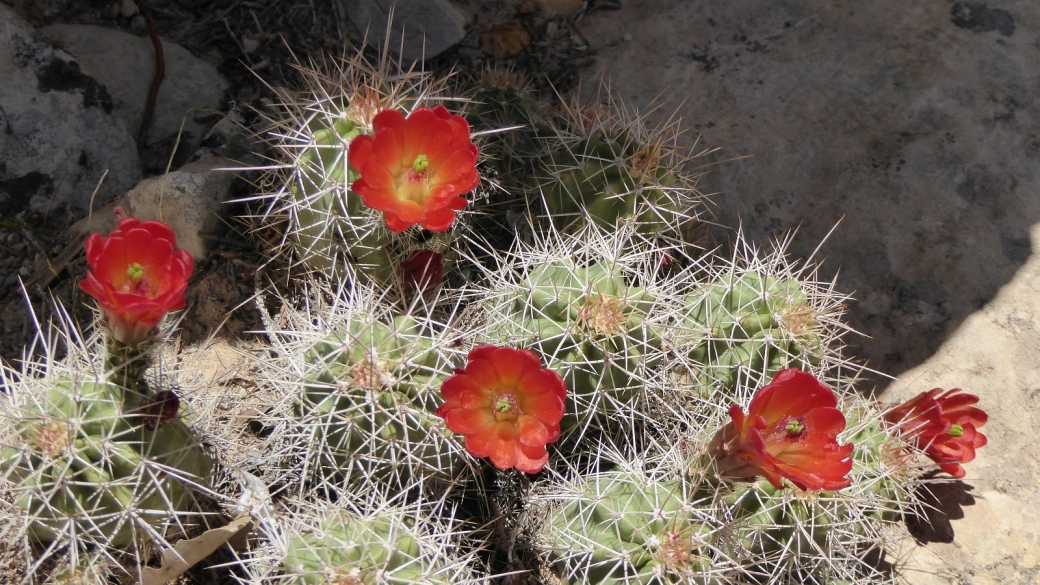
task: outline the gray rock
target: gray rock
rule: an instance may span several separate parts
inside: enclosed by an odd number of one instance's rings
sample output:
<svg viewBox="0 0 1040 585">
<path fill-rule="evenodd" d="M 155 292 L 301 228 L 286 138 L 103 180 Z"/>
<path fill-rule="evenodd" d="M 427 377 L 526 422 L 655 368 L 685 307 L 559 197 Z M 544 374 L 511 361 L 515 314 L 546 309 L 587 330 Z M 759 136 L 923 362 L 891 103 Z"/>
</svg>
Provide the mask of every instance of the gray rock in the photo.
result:
<svg viewBox="0 0 1040 585">
<path fill-rule="evenodd" d="M 389 43 L 390 50 L 401 57 L 406 62 L 432 58 L 459 42 L 465 35 L 465 26 L 469 19 L 468 15 L 449 0 L 367 0 L 353 0 L 346 3 L 348 16 L 357 33 L 366 36 L 367 44 L 378 49 L 383 46 L 387 33 L 391 9 L 393 9 L 393 20 Z"/>
<path fill-rule="evenodd" d="M 205 134 L 225 105 L 224 95 L 229 85 L 214 66 L 197 58 L 175 42 L 162 39 L 165 65 L 165 72 L 147 135 L 147 144 L 141 150 L 142 161 L 146 169 L 158 172 L 165 171 L 183 121 L 184 127 L 172 168 L 178 168 L 197 147 Z M 154 49 L 150 38 L 136 36 L 119 30 L 91 25 L 72 25 L 60 24 L 42 28 L 40 32 L 57 42 L 77 58 L 89 73 L 104 84 L 112 98 L 115 113 L 124 120 L 128 129 L 137 137 L 141 124 L 154 72 Z"/>
<path fill-rule="evenodd" d="M 96 207 L 131 187 L 141 178 L 140 164 L 134 141 L 114 111 L 113 101 L 104 85 L 88 75 L 71 55 L 55 47 L 6 6 L 0 5 L 0 214 L 6 216 L 27 208 L 42 212 L 55 212 L 66 206 L 73 215 L 85 215 L 92 199 Z M 107 169 L 104 182 L 97 186 Z"/>
<path fill-rule="evenodd" d="M 121 207 L 124 214 L 143 220 L 160 220 L 170 225 L 177 237 L 179 248 L 186 250 L 197 260 L 205 259 L 215 241 L 205 236 L 219 236 L 226 232 L 226 225 L 223 220 L 224 202 L 228 199 L 230 187 L 236 176 L 231 169 L 239 167 L 233 160 L 219 158 L 209 158 L 187 164 L 177 171 L 143 180 L 131 191 L 73 225 L 69 230 L 75 235 L 97 232 L 107 233 L 116 227 L 115 207 Z"/>
<path fill-rule="evenodd" d="M 760 243 L 784 230 L 802 226 L 790 250 L 806 258 L 840 219 L 845 218 L 818 254 L 829 277 L 840 269 L 838 288 L 856 293 L 850 323 L 870 338 L 849 337 L 859 355 L 880 371 L 895 373 L 925 361 L 963 320 L 994 296 L 1029 256 L 1029 227 L 1040 220 L 1040 50 L 1040 2 L 1021 0 L 996 3 L 972 2 L 881 0 L 864 5 L 853 2 L 689 2 L 684 0 L 626 1 L 620 11 L 591 13 L 578 24 L 598 55 L 589 79 L 605 73 L 626 103 L 645 108 L 659 94 L 664 103 L 660 112 L 683 114 L 689 145 L 721 146 L 724 150 L 693 162 L 697 168 L 710 171 L 702 183 L 704 192 L 714 192 L 721 223 L 734 227 L 741 221 L 746 234 Z"/>
<path fill-rule="evenodd" d="M 217 123 L 206 133 L 198 148 L 191 156 L 189 160 L 193 162 L 206 158 L 215 157 L 231 159 L 244 166 L 257 166 L 264 162 L 261 152 L 263 147 L 254 134 L 246 125 L 245 119 L 240 106 L 221 117 Z"/>
</svg>

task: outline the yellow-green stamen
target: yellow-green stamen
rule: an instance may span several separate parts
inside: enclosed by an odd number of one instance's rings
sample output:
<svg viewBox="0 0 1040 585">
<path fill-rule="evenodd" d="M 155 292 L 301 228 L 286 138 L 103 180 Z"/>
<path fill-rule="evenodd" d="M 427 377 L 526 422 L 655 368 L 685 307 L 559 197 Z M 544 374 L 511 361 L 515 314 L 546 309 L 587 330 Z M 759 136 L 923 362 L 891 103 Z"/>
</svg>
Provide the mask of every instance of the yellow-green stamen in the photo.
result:
<svg viewBox="0 0 1040 585">
<path fill-rule="evenodd" d="M 412 168 L 415 173 L 420 173 L 426 170 L 429 166 L 429 162 L 427 156 L 424 154 L 420 154 L 415 160 L 413 164 Z"/>
<path fill-rule="evenodd" d="M 514 408 L 515 400 L 512 396 L 506 395 L 501 395 L 495 404 L 495 410 L 502 413 L 509 412 Z"/>
<path fill-rule="evenodd" d="M 962 426 L 957 424 L 953 424 L 950 429 L 949 434 L 954 437 L 958 437 L 962 436 L 964 431 Z"/>
<path fill-rule="evenodd" d="M 127 275 L 131 282 L 135 284 L 142 280 L 145 274 L 144 268 L 138 263 L 134 263 L 127 268 Z"/>
<path fill-rule="evenodd" d="M 799 435 L 804 429 L 804 425 L 796 420 L 790 420 L 785 427 L 785 429 L 788 435 L 793 437 Z"/>
</svg>

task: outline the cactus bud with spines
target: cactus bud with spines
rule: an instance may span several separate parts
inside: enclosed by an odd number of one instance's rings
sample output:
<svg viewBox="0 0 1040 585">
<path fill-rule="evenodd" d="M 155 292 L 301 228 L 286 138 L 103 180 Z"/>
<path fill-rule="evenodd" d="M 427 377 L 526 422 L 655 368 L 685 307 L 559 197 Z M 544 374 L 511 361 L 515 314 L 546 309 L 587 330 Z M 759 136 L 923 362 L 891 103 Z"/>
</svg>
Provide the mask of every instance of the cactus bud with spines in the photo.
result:
<svg viewBox="0 0 1040 585">
<path fill-rule="evenodd" d="M 318 283 L 303 295 L 309 298 L 303 311 L 284 308 L 287 328 L 276 347 L 282 358 L 270 367 L 275 386 L 303 385 L 302 392 L 295 396 L 295 409 L 303 427 L 309 466 L 319 481 L 358 489 L 389 485 L 403 491 L 422 483 L 449 482 L 465 461 L 459 442 L 444 432 L 443 422 L 432 413 L 440 402 L 437 382 L 449 374 L 450 364 L 437 351 L 442 342 L 433 323 L 401 315 L 393 316 L 393 309 L 383 305 L 378 292 L 364 287 L 333 292 Z M 294 381 L 284 376 L 300 376 Z M 323 303 L 330 296 L 332 305 Z"/>
<path fill-rule="evenodd" d="M 631 112 L 612 96 L 603 103 L 598 101 L 562 103 L 552 119 L 554 129 L 545 136 L 538 172 L 538 188 L 530 198 L 532 209 L 539 214 L 543 209 L 558 227 L 588 219 L 606 228 L 623 219 L 634 221 L 642 232 L 649 234 L 677 227 L 682 221 L 696 217 L 701 197 L 695 188 L 695 179 L 681 170 L 687 159 L 679 153 L 677 125 L 673 122 L 656 128 L 650 127 L 645 119 Z M 542 201 L 537 201 L 539 191 Z"/>
<path fill-rule="evenodd" d="M 3 417 L 14 424 L 15 433 L 1 451 L 6 480 L 16 482 L 15 503 L 29 513 L 29 533 L 38 542 L 49 542 L 76 535 L 113 548 L 149 540 L 169 527 L 176 532 L 183 517 L 198 510 L 189 486 L 208 475 L 213 463 L 178 417 L 163 421 L 140 410 L 133 412 L 124 411 L 123 389 L 103 381 L 73 377 L 27 382 L 20 404 L 6 405 Z"/>
<path fill-rule="evenodd" d="M 652 461 L 624 461 L 618 452 L 604 454 L 605 459 L 617 465 L 615 469 L 566 480 L 556 480 L 536 487 L 523 521 L 533 535 L 533 543 L 561 583 L 634 585 L 680 583 L 707 583 L 723 572 L 712 568 L 715 534 L 720 525 L 702 513 L 703 503 L 696 501 L 696 482 L 667 461 L 674 452 Z"/>
<path fill-rule="evenodd" d="M 318 526 L 307 528 L 289 542 L 283 563 L 284 573 L 281 582 L 293 585 L 319 585 L 325 583 L 345 585 L 402 585 L 420 583 L 451 585 L 476 581 L 470 573 L 466 558 L 457 556 L 446 534 L 431 535 L 420 524 L 420 517 L 405 508 L 383 506 L 362 515 L 346 510 L 329 510 Z"/>
</svg>

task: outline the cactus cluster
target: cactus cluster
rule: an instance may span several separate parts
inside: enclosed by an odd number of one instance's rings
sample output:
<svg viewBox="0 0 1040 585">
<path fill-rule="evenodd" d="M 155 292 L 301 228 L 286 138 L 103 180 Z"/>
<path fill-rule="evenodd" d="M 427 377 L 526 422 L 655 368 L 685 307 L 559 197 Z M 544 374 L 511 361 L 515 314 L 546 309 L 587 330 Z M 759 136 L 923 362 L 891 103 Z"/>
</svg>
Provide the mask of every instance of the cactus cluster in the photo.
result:
<svg viewBox="0 0 1040 585">
<path fill-rule="evenodd" d="M 281 470 L 266 483 L 252 474 L 263 462 L 211 456 L 200 446 L 200 429 L 240 424 L 242 417 L 226 414 L 190 428 L 179 415 L 169 376 L 146 368 L 161 349 L 179 353 L 142 324 L 143 340 L 105 344 L 97 337 L 65 361 L 48 358 L 2 380 L 15 391 L 0 396 L 0 500 L 10 500 L 23 521 L 22 549 L 51 581 L 100 580 L 130 564 L 155 565 L 155 551 L 197 531 L 187 519 L 200 512 L 198 489 L 216 474 L 209 510 L 249 511 L 256 528 L 230 551 L 242 582 L 316 584 L 484 583 L 501 579 L 545 584 L 880 583 L 889 579 L 866 559 L 914 505 L 919 450 L 876 405 L 853 390 L 857 369 L 841 352 L 843 297 L 809 267 L 795 268 L 781 244 L 763 255 L 739 235 L 731 257 L 692 248 L 687 228 L 703 211 L 673 123 L 655 128 L 611 98 L 584 103 L 533 94 L 517 75 L 489 68 L 455 109 L 469 114 L 480 159 L 465 120 L 436 105 L 452 104 L 445 80 L 358 55 L 304 69 L 305 86 L 264 116 L 272 146 L 284 164 L 264 177 L 259 230 L 280 232 L 284 244 L 271 258 L 287 264 L 286 280 L 256 294 L 265 330 L 253 342 L 251 380 L 269 396 Z M 798 409 L 765 408 L 779 378 L 803 380 L 783 393 Z M 221 396 L 186 383 L 175 388 L 189 402 L 217 401 Z M 948 442 L 964 435 L 960 424 L 938 420 Z M 129 263 L 126 276 L 139 285 L 146 267 Z M 133 313 L 117 306 L 106 310 L 134 325 Z M 486 183 L 471 196 L 477 168 Z M 961 412 L 981 427 L 985 414 Z M 829 457 L 805 453 L 818 445 Z M 171 297 L 165 311 L 184 305 Z"/>
</svg>

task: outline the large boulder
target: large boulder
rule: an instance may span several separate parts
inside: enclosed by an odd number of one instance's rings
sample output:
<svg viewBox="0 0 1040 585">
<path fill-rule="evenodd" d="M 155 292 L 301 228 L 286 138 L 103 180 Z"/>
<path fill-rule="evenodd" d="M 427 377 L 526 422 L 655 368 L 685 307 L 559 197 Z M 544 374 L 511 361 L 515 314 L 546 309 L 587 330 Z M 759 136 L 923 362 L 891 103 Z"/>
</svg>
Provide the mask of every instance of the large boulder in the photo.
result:
<svg viewBox="0 0 1040 585">
<path fill-rule="evenodd" d="M 162 39 L 164 59 L 164 77 L 155 102 L 155 107 L 141 152 L 143 166 L 151 172 L 165 171 L 175 144 L 178 149 L 171 168 L 177 168 L 199 145 L 208 128 L 219 118 L 214 115 L 224 110 L 224 95 L 229 85 L 213 65 L 198 58 L 175 42 Z M 113 111 L 136 137 L 140 129 L 155 69 L 154 47 L 149 37 L 140 37 L 115 29 L 92 25 L 74 24 L 58 24 L 42 28 L 40 32 L 73 54 L 89 74 L 104 84 L 112 98 Z"/>
<path fill-rule="evenodd" d="M 65 207 L 74 215 L 84 215 L 91 204 L 102 204 L 136 184 L 142 176 L 135 141 L 115 112 L 114 103 L 105 86 L 87 74 L 75 58 L 52 44 L 6 6 L 0 4 L 0 215 L 7 216 L 28 208 L 41 212 L 55 212 Z"/>
</svg>

